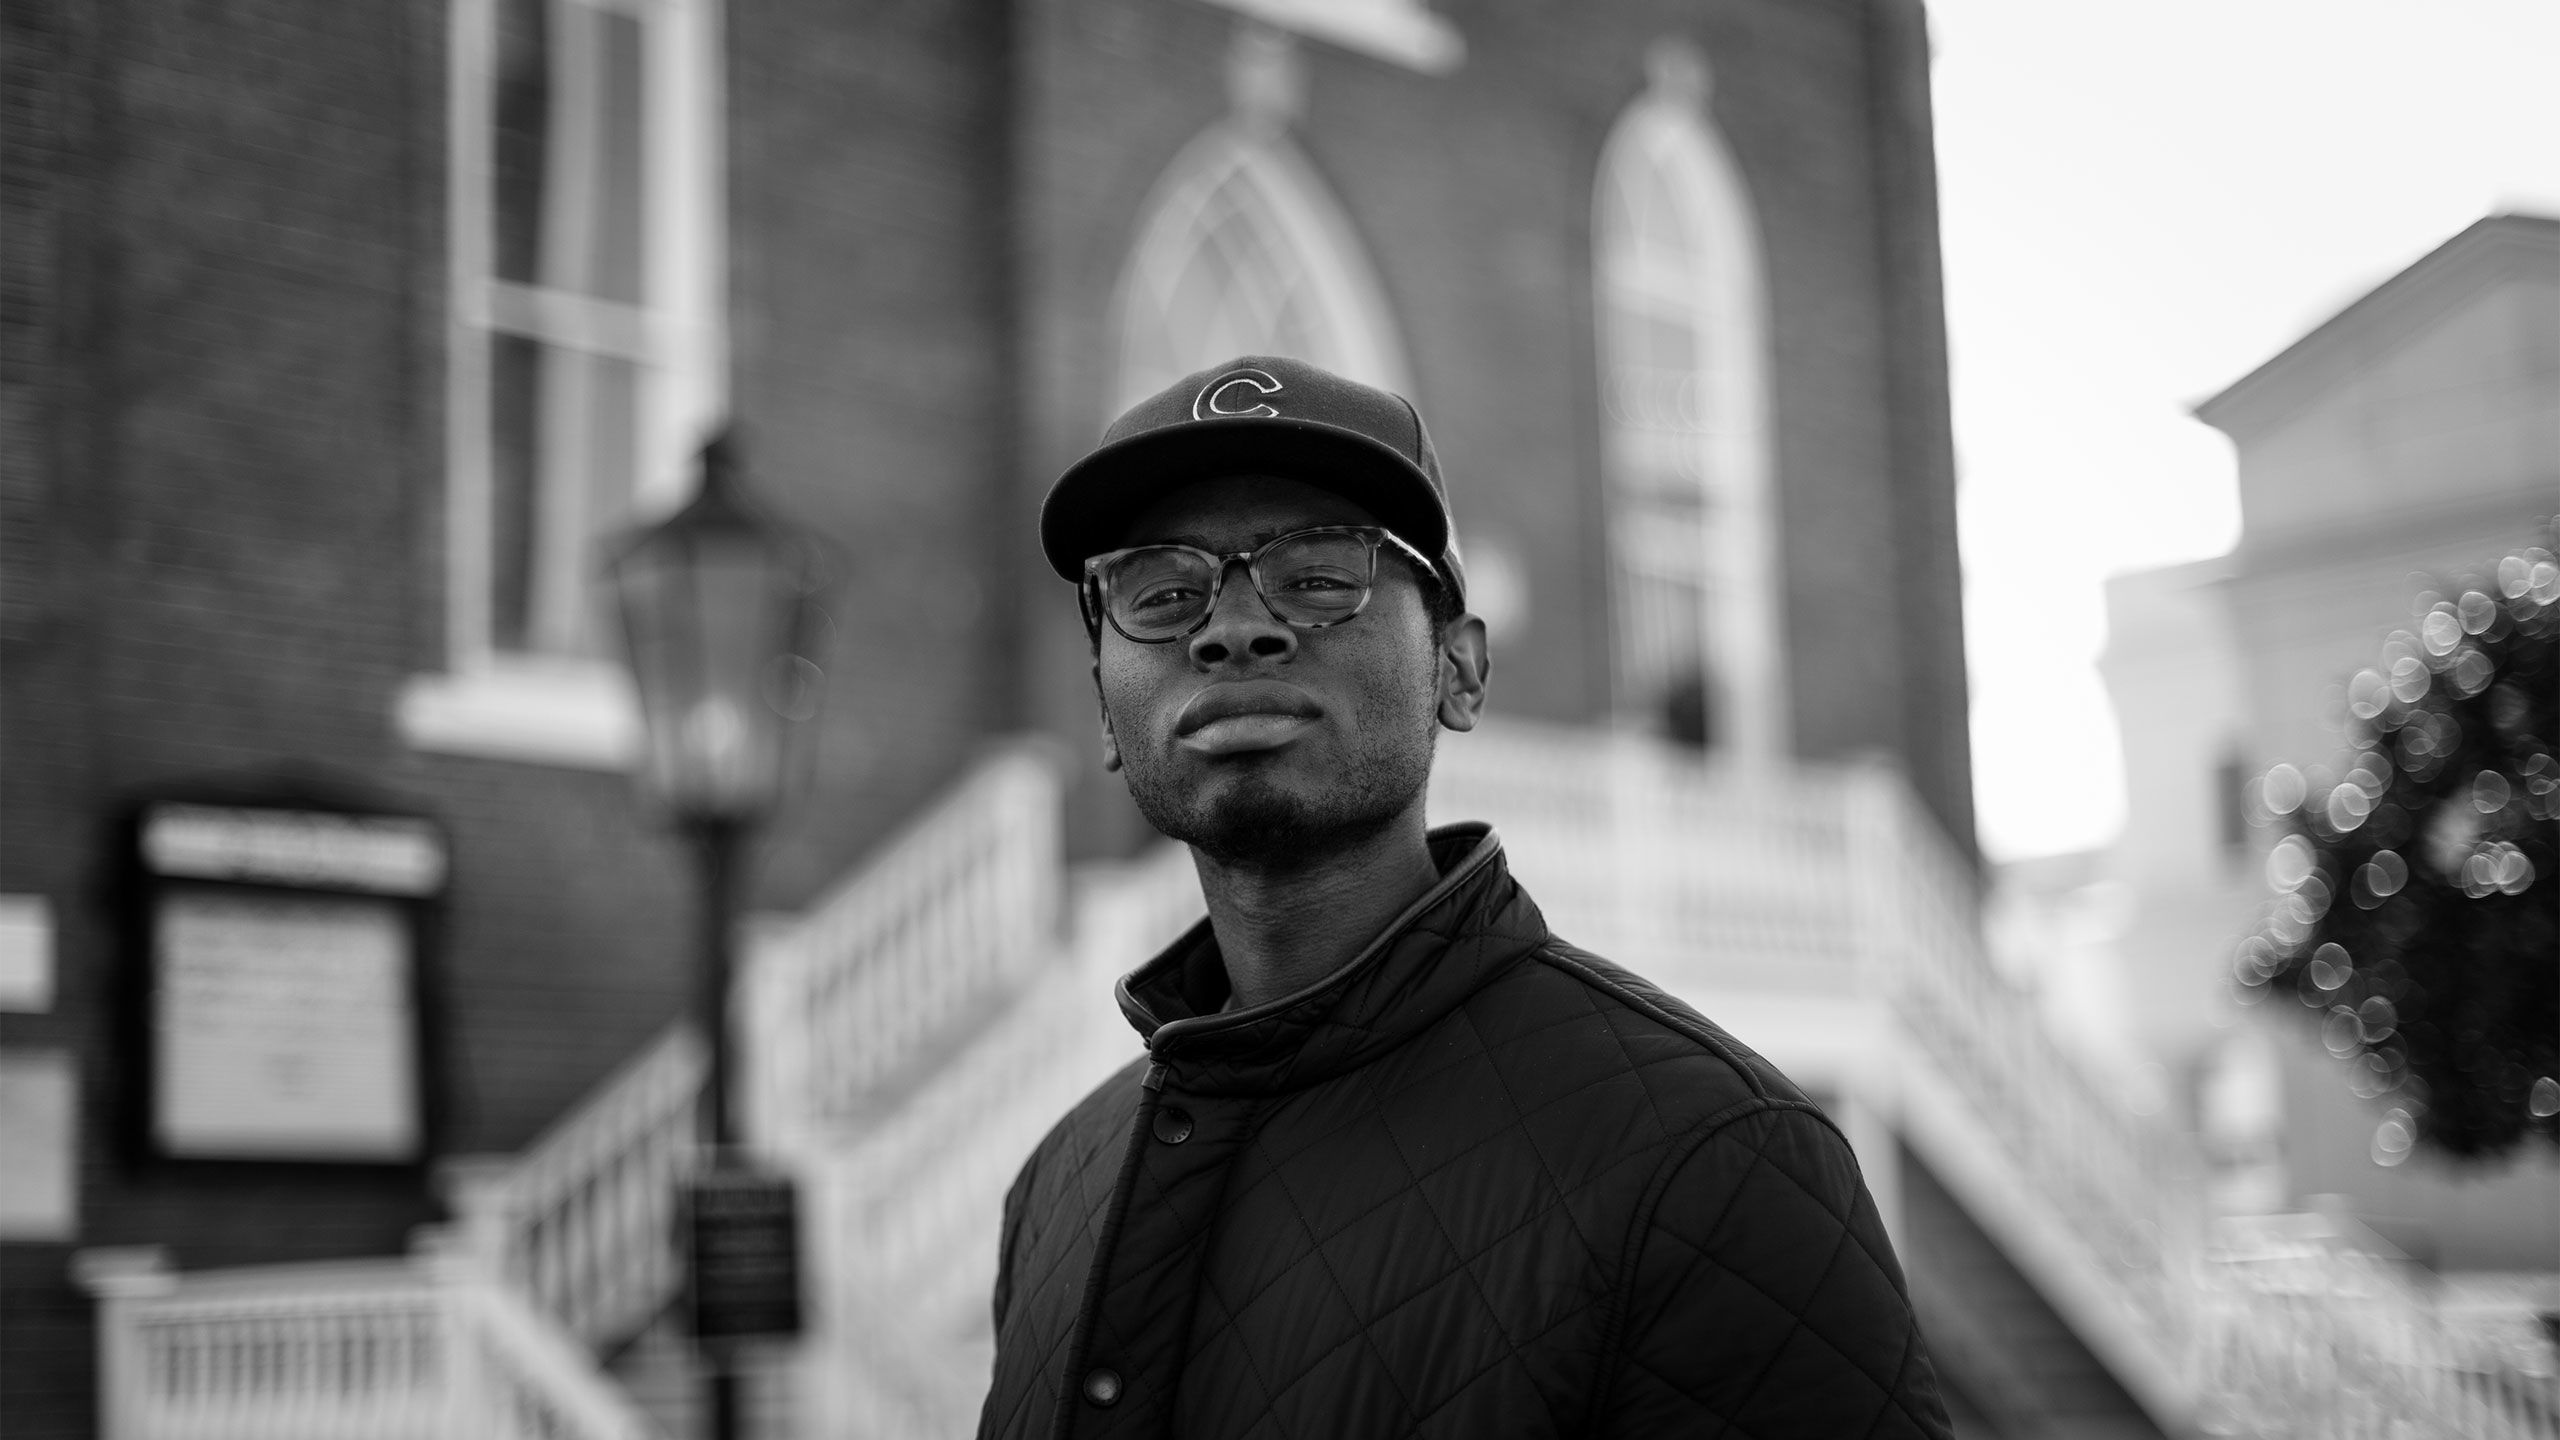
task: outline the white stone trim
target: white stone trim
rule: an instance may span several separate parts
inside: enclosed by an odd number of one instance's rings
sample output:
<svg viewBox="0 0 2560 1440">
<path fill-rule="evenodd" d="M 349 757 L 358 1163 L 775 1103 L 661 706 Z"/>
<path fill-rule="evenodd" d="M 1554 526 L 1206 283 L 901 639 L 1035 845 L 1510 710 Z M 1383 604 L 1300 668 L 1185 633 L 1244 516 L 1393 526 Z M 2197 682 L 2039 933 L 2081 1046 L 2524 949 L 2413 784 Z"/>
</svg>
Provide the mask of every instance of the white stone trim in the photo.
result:
<svg viewBox="0 0 2560 1440">
<path fill-rule="evenodd" d="M 44 1013 L 52 1009 L 56 991 L 55 925 L 50 899 L 42 894 L 0 894 L 0 1011 Z"/>
<path fill-rule="evenodd" d="M 497 656 L 466 672 L 416 675 L 403 687 L 395 708 L 401 738 L 417 750 L 585 769 L 628 772 L 636 763 L 642 746 L 642 719 L 635 690 L 621 666 L 593 659 Z"/>
<path fill-rule="evenodd" d="M 1442 76 L 1462 65 L 1466 47 L 1462 35 L 1450 21 L 1433 13 L 1419 0 L 1208 0 L 1212 4 L 1266 24 L 1426 74 Z"/>
</svg>

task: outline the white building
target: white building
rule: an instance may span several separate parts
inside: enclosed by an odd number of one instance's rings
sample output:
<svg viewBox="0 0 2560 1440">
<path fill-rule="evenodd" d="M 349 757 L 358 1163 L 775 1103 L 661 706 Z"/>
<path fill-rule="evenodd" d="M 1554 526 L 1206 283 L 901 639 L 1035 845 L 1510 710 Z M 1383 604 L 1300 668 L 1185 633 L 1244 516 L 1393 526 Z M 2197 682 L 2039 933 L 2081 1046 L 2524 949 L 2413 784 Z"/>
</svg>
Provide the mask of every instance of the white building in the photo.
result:
<svg viewBox="0 0 2560 1440">
<path fill-rule="evenodd" d="M 2226 967 L 2233 941 L 2255 926 L 2268 831 L 2243 814 L 2244 781 L 2275 763 L 2328 764 L 2342 747 L 2343 681 L 2371 660 L 2422 590 L 2488 572 L 2512 549 L 2547 543 L 2560 500 L 2560 220 L 2506 214 L 2477 222 L 2197 408 L 2236 445 L 2244 530 L 2230 554 L 2113 579 L 2108 588 L 2110 639 L 2102 663 L 2123 738 L 2129 818 L 2102 868 L 2132 899 L 2113 959 L 2127 1030 L 2150 1060 L 2185 1082 L 2204 1136 L 2222 1162 L 2226 1206 L 2262 1210 L 2318 1203 L 2341 1209 L 2439 1271 L 2560 1271 L 2560 1156 L 2533 1154 L 2494 1174 L 2462 1173 L 2422 1155 L 2390 1168 L 2371 1158 L 2378 1113 L 2355 1099 L 2309 1027 L 2278 1002 L 2244 1015 L 2230 997 Z"/>
</svg>

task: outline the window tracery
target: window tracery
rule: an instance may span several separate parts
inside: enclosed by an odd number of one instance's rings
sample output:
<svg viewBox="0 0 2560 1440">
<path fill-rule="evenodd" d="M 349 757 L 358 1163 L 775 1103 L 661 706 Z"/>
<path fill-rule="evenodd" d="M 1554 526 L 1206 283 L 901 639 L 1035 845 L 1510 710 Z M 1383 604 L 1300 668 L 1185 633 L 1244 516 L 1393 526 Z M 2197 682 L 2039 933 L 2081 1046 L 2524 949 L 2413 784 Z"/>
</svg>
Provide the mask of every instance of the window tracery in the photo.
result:
<svg viewBox="0 0 2560 1440">
<path fill-rule="evenodd" d="M 1777 631 L 1776 537 L 1767 418 L 1767 324 L 1756 226 L 1739 171 L 1705 116 L 1705 69 L 1693 52 L 1665 46 L 1654 55 L 1652 83 L 1622 117 L 1603 150 L 1594 202 L 1595 285 L 1611 582 L 1614 699 L 1621 716 L 1690 742 L 1756 757 L 1782 753 L 1785 696 Z"/>
</svg>

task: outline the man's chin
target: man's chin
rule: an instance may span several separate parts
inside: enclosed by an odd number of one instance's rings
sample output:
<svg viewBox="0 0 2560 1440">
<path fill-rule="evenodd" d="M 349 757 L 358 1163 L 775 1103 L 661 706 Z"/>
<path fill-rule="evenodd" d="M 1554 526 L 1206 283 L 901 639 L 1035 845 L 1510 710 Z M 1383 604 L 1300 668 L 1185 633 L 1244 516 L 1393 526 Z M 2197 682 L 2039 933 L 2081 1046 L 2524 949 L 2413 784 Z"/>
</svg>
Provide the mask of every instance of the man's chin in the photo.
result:
<svg viewBox="0 0 2560 1440">
<path fill-rule="evenodd" d="M 1285 864 L 1301 858 L 1324 843 L 1313 805 L 1258 771 L 1270 768 L 1271 752 L 1220 758 L 1214 778 L 1191 788 L 1185 803 L 1158 812 L 1141 799 L 1141 808 L 1160 831 L 1197 849 L 1222 864 Z"/>
<path fill-rule="evenodd" d="M 1255 751 L 1220 757 L 1172 787 L 1132 785 L 1132 795 L 1153 827 L 1224 865 L 1290 866 L 1334 851 L 1376 824 L 1355 806 L 1347 810 L 1301 790 L 1277 751 Z"/>
<path fill-rule="evenodd" d="M 1430 774 L 1430 748 L 1411 755 L 1339 751 L 1301 741 L 1204 757 L 1173 746 L 1127 764 L 1123 775 L 1142 814 L 1159 832 L 1187 844 L 1219 864 L 1286 868 L 1331 856 L 1374 837 L 1419 801 Z"/>
</svg>

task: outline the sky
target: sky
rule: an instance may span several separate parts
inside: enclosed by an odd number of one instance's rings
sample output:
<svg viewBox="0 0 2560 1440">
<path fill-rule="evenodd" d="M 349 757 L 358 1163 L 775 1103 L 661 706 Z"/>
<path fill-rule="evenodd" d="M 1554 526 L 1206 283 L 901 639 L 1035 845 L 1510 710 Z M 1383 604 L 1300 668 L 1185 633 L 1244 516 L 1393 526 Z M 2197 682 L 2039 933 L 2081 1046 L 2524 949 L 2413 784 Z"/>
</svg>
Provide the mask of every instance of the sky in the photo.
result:
<svg viewBox="0 0 2560 1440">
<path fill-rule="evenodd" d="M 1991 858 L 2012 859 L 2103 845 L 2119 830 L 2125 808 L 2116 733 L 2095 664 L 2106 637 L 2101 586 L 2107 574 L 2221 554 L 2239 535 L 2231 448 L 2188 411 L 2480 216 L 2512 210 L 2560 216 L 2560 0 L 2153 0 L 2141 6 L 2066 4 L 2048 0 L 1931 0 L 1935 99 L 1979 830 Z"/>
</svg>

